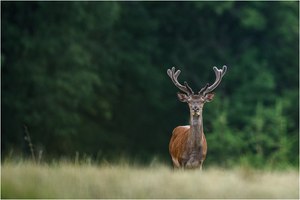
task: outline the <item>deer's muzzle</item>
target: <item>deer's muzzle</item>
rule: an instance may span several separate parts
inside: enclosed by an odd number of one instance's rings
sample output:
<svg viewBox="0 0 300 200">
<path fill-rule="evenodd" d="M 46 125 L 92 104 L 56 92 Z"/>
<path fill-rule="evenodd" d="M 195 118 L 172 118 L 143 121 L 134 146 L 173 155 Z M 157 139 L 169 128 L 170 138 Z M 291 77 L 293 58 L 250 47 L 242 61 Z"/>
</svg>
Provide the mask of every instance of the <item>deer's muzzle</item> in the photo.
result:
<svg viewBox="0 0 300 200">
<path fill-rule="evenodd" d="M 200 108 L 197 106 L 193 106 L 195 107 L 192 107 L 191 111 L 192 115 L 197 116 L 201 115 L 200 114 Z"/>
<path fill-rule="evenodd" d="M 198 111 L 194 111 L 193 110 L 192 115 L 199 116 L 200 114 L 200 112 Z"/>
</svg>

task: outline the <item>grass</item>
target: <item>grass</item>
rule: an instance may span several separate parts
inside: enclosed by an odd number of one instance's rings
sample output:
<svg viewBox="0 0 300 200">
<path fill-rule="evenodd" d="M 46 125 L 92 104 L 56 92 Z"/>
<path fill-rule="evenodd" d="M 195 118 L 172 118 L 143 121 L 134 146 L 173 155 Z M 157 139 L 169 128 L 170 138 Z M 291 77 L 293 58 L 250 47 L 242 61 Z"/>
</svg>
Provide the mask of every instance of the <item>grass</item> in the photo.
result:
<svg viewBox="0 0 300 200">
<path fill-rule="evenodd" d="M 9 162 L 2 163 L 1 186 L 1 198 L 231 198 L 278 198 L 282 199 L 289 198 L 299 199 L 299 174 L 297 170 L 277 171 L 261 171 L 248 168 L 238 168 L 230 170 L 211 168 L 204 170 L 201 172 L 196 170 L 188 171 L 179 170 L 175 171 L 163 165 L 158 165 L 146 167 L 142 167 L 125 164 L 111 165 L 107 164 L 103 165 L 90 165 L 86 164 L 76 165 L 68 163 L 44 164 L 38 165 L 28 162 L 13 163 Z"/>
</svg>

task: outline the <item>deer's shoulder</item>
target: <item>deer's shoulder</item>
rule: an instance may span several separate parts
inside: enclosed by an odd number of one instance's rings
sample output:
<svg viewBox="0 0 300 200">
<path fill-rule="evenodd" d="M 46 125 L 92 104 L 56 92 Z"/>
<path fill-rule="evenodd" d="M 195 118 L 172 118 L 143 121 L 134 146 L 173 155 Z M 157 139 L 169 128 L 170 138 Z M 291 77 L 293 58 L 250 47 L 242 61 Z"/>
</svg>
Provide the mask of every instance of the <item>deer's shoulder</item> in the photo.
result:
<svg viewBox="0 0 300 200">
<path fill-rule="evenodd" d="M 187 133 L 189 131 L 190 127 L 190 125 L 187 125 L 183 126 L 177 126 L 173 131 L 173 135 L 176 135 L 182 133 Z"/>
</svg>

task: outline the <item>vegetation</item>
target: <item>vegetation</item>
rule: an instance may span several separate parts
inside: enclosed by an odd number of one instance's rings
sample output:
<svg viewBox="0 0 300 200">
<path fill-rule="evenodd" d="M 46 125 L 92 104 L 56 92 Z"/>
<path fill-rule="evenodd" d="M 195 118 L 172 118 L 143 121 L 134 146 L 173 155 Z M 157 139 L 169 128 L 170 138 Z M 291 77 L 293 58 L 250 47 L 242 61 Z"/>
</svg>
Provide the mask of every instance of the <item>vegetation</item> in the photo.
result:
<svg viewBox="0 0 300 200">
<path fill-rule="evenodd" d="M 299 197 L 299 174 L 296 170 L 283 171 L 260 171 L 247 168 L 239 168 L 228 170 L 224 170 L 217 168 L 211 168 L 202 172 L 198 170 L 188 171 L 174 171 L 163 165 L 152 165 L 151 167 L 131 166 L 126 163 L 116 165 L 104 164 L 100 166 L 85 164 L 57 163 L 38 165 L 29 162 L 13 163 L 7 162 L 2 165 L 2 171 L 1 198 L 90 198 L 186 198 L 227 198 L 231 199 L 242 198 L 277 198 L 282 199 Z"/>
<path fill-rule="evenodd" d="M 289 166 L 298 167 L 299 157 L 299 76 L 299 21 L 299 2 L 200 2 L 1 2 L 1 125 L 2 158 L 31 154 L 24 136 L 24 124 L 28 129 L 36 158 L 47 160 L 54 158 L 91 156 L 92 160 L 113 160 L 121 155 L 142 162 L 149 162 L 154 155 L 166 161 L 170 159 L 168 153 L 168 143 L 174 127 L 188 123 L 188 109 L 176 97 L 177 90 L 167 76 L 166 70 L 174 65 L 182 70 L 181 81 L 188 80 L 193 88 L 201 88 L 205 84 L 214 80 L 213 66 L 221 67 L 226 64 L 229 68 L 220 86 L 216 91 L 215 100 L 204 107 L 204 129 L 208 144 L 208 155 L 205 165 L 216 165 L 226 167 L 245 164 L 259 168 L 285 168 Z M 107 197 L 114 193 L 128 197 L 151 197 L 151 191 L 156 190 L 155 197 L 166 197 L 172 191 L 179 191 L 178 196 L 185 197 L 192 190 L 191 197 L 197 197 L 196 184 L 189 180 L 190 187 L 179 190 L 188 178 L 196 181 L 195 171 L 190 174 L 182 172 L 174 173 L 162 167 L 147 172 L 142 169 L 124 169 L 124 173 L 117 173 L 120 182 L 106 194 L 93 189 L 104 181 L 93 177 L 103 177 L 113 183 L 112 174 L 123 169 L 103 167 L 99 169 L 92 167 L 63 166 L 58 168 L 46 166 L 18 166 L 4 165 L 3 170 L 3 196 L 10 197 L 10 190 L 17 182 L 9 176 L 16 174 L 26 181 L 32 176 L 51 194 L 60 196 L 63 192 L 51 185 L 65 173 L 67 183 L 79 180 L 68 197 L 72 198 L 76 194 L 83 198 L 88 197 L 88 188 L 79 191 L 82 177 L 92 185 L 90 197 Z M 267 179 L 272 184 L 281 179 L 286 184 L 291 184 L 290 178 L 295 173 L 287 173 L 287 178 L 280 174 L 255 176 L 254 182 L 242 180 L 238 172 L 212 171 L 197 181 L 200 185 L 211 176 L 221 183 L 209 182 L 221 186 L 219 197 L 227 197 L 224 192 L 227 188 L 233 192 L 244 184 L 252 184 L 245 193 L 265 197 L 273 193 L 263 192 L 254 193 L 251 188 L 264 189 L 255 178 Z M 141 175 L 150 179 L 142 186 L 147 189 L 139 194 L 139 188 L 128 192 L 122 187 L 139 182 Z M 275 197 L 294 195 L 285 184 L 286 191 L 282 191 L 280 182 L 273 187 Z M 38 178 L 37 173 L 48 172 L 47 177 Z M 41 197 L 46 194 L 42 191 L 30 194 Z M 162 185 L 173 187 L 171 191 L 161 189 Z M 234 182 L 224 185 L 225 176 Z M 20 188 L 20 195 L 29 190 Z M 45 182 L 49 177 L 54 178 L 52 182 Z M 158 185 L 153 184 L 158 177 Z M 245 197 L 241 192 L 237 197 Z"/>
</svg>

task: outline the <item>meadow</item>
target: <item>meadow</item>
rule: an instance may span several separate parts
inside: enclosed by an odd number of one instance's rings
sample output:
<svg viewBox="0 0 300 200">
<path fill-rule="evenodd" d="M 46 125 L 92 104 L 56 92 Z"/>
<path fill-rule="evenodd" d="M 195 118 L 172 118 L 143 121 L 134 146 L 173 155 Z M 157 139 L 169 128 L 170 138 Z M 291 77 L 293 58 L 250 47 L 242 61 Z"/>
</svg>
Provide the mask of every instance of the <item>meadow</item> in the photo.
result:
<svg viewBox="0 0 300 200">
<path fill-rule="evenodd" d="M 48 164 L 35 164 L 31 162 L 21 162 L 17 163 L 9 162 L 3 162 L 1 168 L 1 198 L 231 198 L 278 198 L 283 199 L 290 198 L 299 199 L 299 172 L 295 169 L 281 171 L 275 170 L 271 171 L 263 170 L 258 170 L 247 167 L 237 167 L 233 169 L 207 168 L 201 172 L 197 170 L 174 170 L 163 164 L 158 164 L 146 166 L 142 166 L 127 164 L 102 164 L 98 165 L 92 164 L 76 164 L 68 162 L 60 162 Z"/>
</svg>

